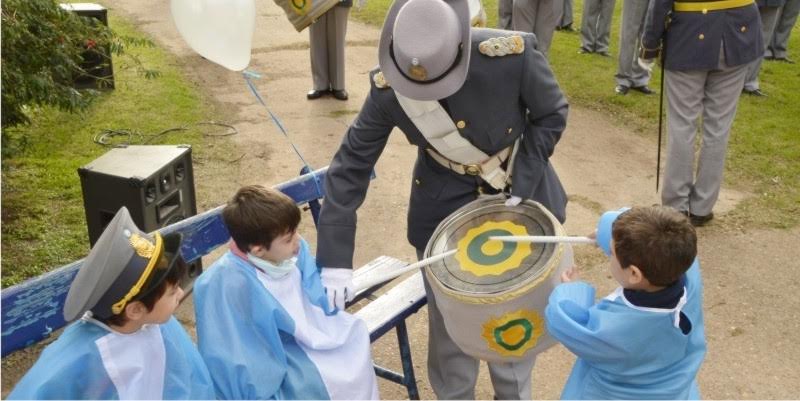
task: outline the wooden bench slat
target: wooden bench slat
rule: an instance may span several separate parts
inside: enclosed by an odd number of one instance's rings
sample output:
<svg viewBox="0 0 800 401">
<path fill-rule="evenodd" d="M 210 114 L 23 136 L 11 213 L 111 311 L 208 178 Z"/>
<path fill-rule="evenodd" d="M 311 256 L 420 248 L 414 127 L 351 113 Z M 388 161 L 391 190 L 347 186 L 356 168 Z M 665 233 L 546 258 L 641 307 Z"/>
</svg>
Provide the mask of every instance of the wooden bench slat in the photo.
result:
<svg viewBox="0 0 800 401">
<path fill-rule="evenodd" d="M 371 336 L 371 341 L 374 341 L 393 328 L 396 324 L 412 314 L 417 312 L 427 301 L 421 274 L 417 272 L 394 287 L 354 314 L 366 322 Z"/>
</svg>

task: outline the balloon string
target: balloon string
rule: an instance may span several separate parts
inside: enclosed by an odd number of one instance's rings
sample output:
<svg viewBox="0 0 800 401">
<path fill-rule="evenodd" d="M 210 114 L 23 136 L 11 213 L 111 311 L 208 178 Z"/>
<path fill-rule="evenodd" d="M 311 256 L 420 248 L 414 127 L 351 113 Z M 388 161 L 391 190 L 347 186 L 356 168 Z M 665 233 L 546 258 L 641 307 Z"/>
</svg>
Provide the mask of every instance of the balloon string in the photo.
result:
<svg viewBox="0 0 800 401">
<path fill-rule="evenodd" d="M 256 88 L 252 80 L 261 78 L 261 75 L 252 71 L 246 70 L 242 73 L 248 87 L 260 104 L 264 106 L 273 122 L 279 129 L 288 141 L 295 152 L 303 164 L 312 176 L 314 182 L 319 195 L 323 195 L 323 191 L 320 187 L 318 178 L 314 174 L 314 170 L 311 166 L 305 159 L 297 147 L 290 138 L 286 129 L 278 118 L 270 109 Z"/>
</svg>

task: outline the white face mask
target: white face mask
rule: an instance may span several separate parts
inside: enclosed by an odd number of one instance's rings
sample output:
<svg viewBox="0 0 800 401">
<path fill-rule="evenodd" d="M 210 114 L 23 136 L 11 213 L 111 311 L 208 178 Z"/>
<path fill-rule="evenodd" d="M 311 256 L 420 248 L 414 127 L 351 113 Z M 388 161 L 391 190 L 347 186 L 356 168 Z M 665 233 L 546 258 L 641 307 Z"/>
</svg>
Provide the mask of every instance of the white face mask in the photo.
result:
<svg viewBox="0 0 800 401">
<path fill-rule="evenodd" d="M 281 279 L 290 273 L 296 266 L 297 257 L 294 257 L 287 259 L 276 265 L 249 253 L 246 254 L 249 261 L 273 279 Z"/>
</svg>

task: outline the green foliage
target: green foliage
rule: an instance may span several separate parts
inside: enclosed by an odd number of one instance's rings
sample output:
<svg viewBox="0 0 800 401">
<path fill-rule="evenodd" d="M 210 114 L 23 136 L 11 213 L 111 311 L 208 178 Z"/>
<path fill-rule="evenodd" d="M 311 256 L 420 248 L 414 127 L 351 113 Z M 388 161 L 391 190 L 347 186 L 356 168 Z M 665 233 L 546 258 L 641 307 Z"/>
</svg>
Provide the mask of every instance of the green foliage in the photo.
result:
<svg viewBox="0 0 800 401">
<path fill-rule="evenodd" d="M 123 54 L 127 46 L 152 45 L 149 40 L 119 36 L 94 18 L 82 17 L 61 8 L 55 0 L 4 0 L 2 7 L 2 128 L 29 123 L 36 107 L 43 106 L 53 106 L 68 112 L 84 111 L 97 94 L 95 90 L 78 90 L 73 87 L 74 78 L 81 76 L 91 76 L 92 72 L 81 67 L 85 57 L 97 57 L 105 64 L 110 62 L 112 54 Z M 137 62 L 138 70 L 149 78 L 159 74 L 155 71 L 146 69 Z M 106 77 L 97 77 L 101 85 L 108 84 Z"/>
<path fill-rule="evenodd" d="M 116 90 L 99 92 L 94 102 L 77 114 L 61 110 L 53 106 L 43 106 L 35 109 L 29 124 L 3 129 L 11 138 L 21 138 L 13 155 L 2 159 L 2 277 L 2 287 L 15 284 L 86 256 L 89 246 L 78 169 L 105 153 L 109 149 L 92 142 L 95 135 L 105 129 L 128 129 L 151 135 L 175 127 L 189 126 L 188 130 L 178 130 L 156 137 L 133 137 L 131 144 L 142 144 L 146 139 L 151 144 L 192 144 L 194 164 L 216 165 L 216 160 L 227 160 L 235 158 L 229 140 L 203 135 L 215 131 L 190 124 L 218 117 L 212 106 L 204 100 L 196 87 L 183 76 L 177 60 L 167 52 L 155 47 L 136 47 L 128 50 L 131 55 L 162 72 L 160 79 L 148 79 L 131 68 L 115 71 Z M 146 39 L 122 21 L 112 17 L 110 22 L 116 31 L 141 41 Z M 195 169 L 198 198 L 198 207 L 202 207 L 204 184 Z M 218 174 L 226 174 L 223 168 L 217 168 Z M 128 138 L 115 138 L 115 144 Z"/>
</svg>

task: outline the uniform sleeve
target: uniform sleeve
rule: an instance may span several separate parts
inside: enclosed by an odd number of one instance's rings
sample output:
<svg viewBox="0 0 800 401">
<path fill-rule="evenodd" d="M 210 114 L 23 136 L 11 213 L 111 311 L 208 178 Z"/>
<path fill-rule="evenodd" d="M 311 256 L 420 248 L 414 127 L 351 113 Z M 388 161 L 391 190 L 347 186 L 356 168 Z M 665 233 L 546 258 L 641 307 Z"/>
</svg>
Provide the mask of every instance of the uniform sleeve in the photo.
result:
<svg viewBox="0 0 800 401">
<path fill-rule="evenodd" d="M 512 194 L 524 198 L 531 198 L 543 177 L 552 154 L 566 126 L 568 110 L 568 104 L 554 76 L 544 55 L 536 49 L 536 39 L 531 35 L 525 35 L 525 44 L 524 59 L 521 83 L 521 99 L 528 111 L 525 131 L 522 137 L 517 155 L 514 161 L 512 184 Z"/>
<path fill-rule="evenodd" d="M 642 51 L 641 56 L 645 59 L 652 59 L 658 56 L 661 50 L 661 44 L 666 30 L 667 18 L 673 7 L 673 0 L 650 0 L 645 19 L 645 24 L 642 39 Z"/>
<path fill-rule="evenodd" d="M 215 264 L 211 269 L 229 268 L 221 274 L 203 274 L 195 285 L 194 298 L 199 351 L 209 370 L 218 398 L 223 399 L 275 399 L 286 372 L 285 356 L 276 323 L 276 310 L 265 307 L 255 311 L 257 296 L 244 273 L 239 272 L 232 266 Z"/>
<path fill-rule="evenodd" d="M 619 341 L 623 341 L 626 337 L 619 338 L 616 325 L 609 321 L 610 314 L 597 308 L 594 303 L 595 289 L 583 281 L 558 285 L 551 294 L 545 311 L 546 325 L 550 334 L 578 357 L 590 362 L 606 362 L 625 357 L 625 352 Z"/>
<path fill-rule="evenodd" d="M 379 90 L 373 86 L 360 112 L 346 134 L 328 169 L 325 185 L 325 197 L 321 211 L 318 227 L 318 246 L 317 257 L 319 265 L 325 267 L 352 268 L 352 262 L 356 225 L 356 211 L 364 201 L 373 169 L 385 146 L 395 124 L 377 100 Z"/>
</svg>

